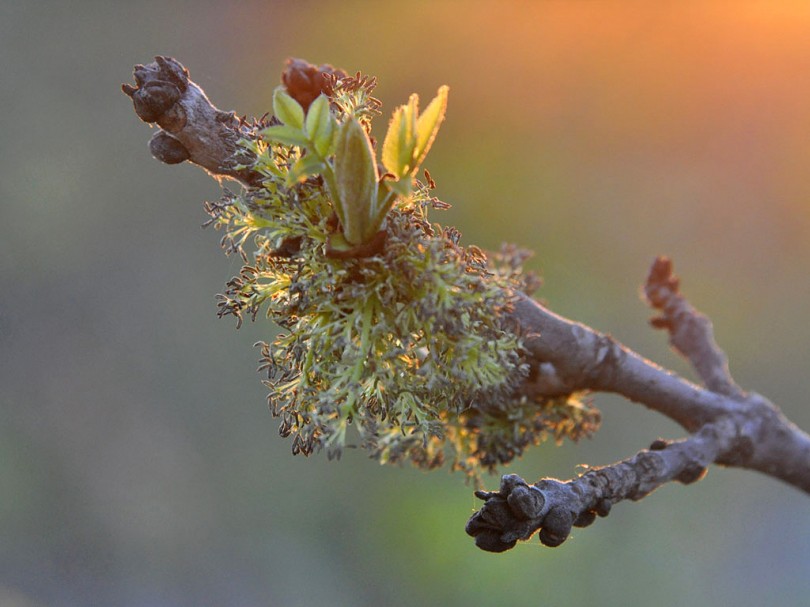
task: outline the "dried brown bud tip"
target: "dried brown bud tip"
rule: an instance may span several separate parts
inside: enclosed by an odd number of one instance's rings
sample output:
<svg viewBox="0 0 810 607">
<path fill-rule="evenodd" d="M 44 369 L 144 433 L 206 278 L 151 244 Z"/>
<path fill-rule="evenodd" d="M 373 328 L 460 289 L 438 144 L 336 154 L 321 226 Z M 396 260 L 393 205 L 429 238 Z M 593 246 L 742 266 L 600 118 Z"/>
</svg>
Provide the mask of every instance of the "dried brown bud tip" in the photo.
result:
<svg viewBox="0 0 810 607">
<path fill-rule="evenodd" d="M 282 74 L 282 81 L 288 92 L 306 111 L 311 103 L 322 93 L 331 94 L 331 89 L 329 76 L 334 75 L 341 77 L 346 77 L 345 73 L 327 64 L 317 67 L 301 59 L 289 58 Z"/>
</svg>

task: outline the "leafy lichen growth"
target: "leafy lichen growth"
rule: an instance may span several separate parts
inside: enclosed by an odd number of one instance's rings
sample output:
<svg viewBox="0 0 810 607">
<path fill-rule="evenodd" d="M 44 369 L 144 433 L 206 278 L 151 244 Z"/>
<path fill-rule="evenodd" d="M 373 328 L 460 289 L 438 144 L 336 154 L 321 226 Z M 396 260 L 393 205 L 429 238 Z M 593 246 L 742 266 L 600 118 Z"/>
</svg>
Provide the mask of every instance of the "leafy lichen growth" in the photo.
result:
<svg viewBox="0 0 810 607">
<path fill-rule="evenodd" d="M 528 397 L 523 389 L 531 370 L 508 314 L 515 291 L 530 291 L 535 283 L 521 267 L 526 255 L 511 247 L 489 258 L 477 247 L 460 245 L 460 232 L 428 221 L 428 210 L 448 206 L 430 195 L 432 180 L 417 181 L 413 178 L 445 113 L 446 88 L 419 118 L 416 97 L 395 112 L 383 152 L 384 169 L 360 147 L 380 103 L 370 95 L 373 81 L 358 74 L 355 78 L 332 78 L 326 94 L 302 112 L 283 90 L 276 92 L 274 124 L 243 143 L 256 159 L 251 168 L 265 176 L 261 186 L 238 194 L 226 191 L 220 202 L 207 205 L 214 225 L 224 230 L 223 244 L 228 252 L 238 251 L 247 263 L 219 298 L 220 315 L 255 319 L 261 312 L 283 329 L 271 343 L 261 342 L 261 369 L 267 373 L 268 400 L 272 414 L 281 418 L 280 434 L 292 437 L 292 453 L 308 454 L 324 448 L 333 457 L 356 441 L 381 462 L 410 461 L 423 468 L 434 468 L 446 461 L 476 480 L 482 471 L 508 462 L 548 436 L 578 438 L 597 429 L 599 413 L 575 394 L 548 399 Z M 361 230 L 345 232 L 352 221 L 360 221 Z M 355 182 L 367 179 L 372 165 L 374 184 Z M 340 153 L 357 156 L 348 161 Z"/>
</svg>

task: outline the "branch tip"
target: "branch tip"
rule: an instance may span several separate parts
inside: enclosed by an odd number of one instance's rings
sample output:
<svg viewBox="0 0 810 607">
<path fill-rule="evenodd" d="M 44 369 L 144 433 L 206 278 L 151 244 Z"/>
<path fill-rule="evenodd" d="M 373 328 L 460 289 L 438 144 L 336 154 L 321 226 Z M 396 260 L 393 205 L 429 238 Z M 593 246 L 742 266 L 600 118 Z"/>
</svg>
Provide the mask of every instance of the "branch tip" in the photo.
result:
<svg viewBox="0 0 810 607">
<path fill-rule="evenodd" d="M 238 146 L 238 140 L 258 137 L 258 124 L 250 125 L 236 118 L 235 113 L 221 111 L 210 102 L 203 91 L 190 80 L 189 72 L 177 59 L 157 55 L 154 62 L 147 65 L 138 64 L 132 69 L 135 85 L 123 83 L 120 90 L 132 100 L 136 114 L 141 120 L 161 127 L 150 142 L 150 150 L 157 159 L 168 164 L 176 164 L 187 160 L 202 167 L 215 177 L 228 177 L 249 186 L 257 184 L 261 179 L 261 175 L 241 166 L 250 166 L 253 159 L 249 151 Z"/>
<path fill-rule="evenodd" d="M 567 539 L 573 527 L 588 527 L 599 517 L 606 517 L 615 503 L 628 499 L 635 501 L 644 497 L 665 483 L 675 480 L 687 485 L 701 479 L 706 474 L 706 462 L 714 461 L 723 441 L 711 439 L 717 437 L 717 429 L 707 426 L 700 434 L 675 442 L 668 442 L 661 439 L 654 441 L 649 450 L 642 450 L 633 457 L 608 466 L 589 469 L 586 473 L 567 481 L 545 478 L 530 486 L 517 475 L 507 475 L 502 478 L 499 492 L 478 491 L 475 495 L 485 499 L 485 505 L 468 520 L 465 532 L 476 538 L 476 545 L 485 550 L 499 552 L 510 549 L 517 541 L 526 540 L 539 530 L 538 539 L 547 547 L 557 547 Z"/>
<path fill-rule="evenodd" d="M 727 357 L 715 341 L 712 324 L 708 318 L 693 307 L 680 292 L 680 279 L 674 274 L 672 261 L 663 255 L 654 260 L 643 289 L 645 297 L 650 306 L 661 311 L 661 315 L 651 318 L 650 323 L 653 328 L 665 330 L 669 333 L 671 346 L 690 362 L 703 382 L 709 390 L 725 396 L 744 397 L 744 392 L 734 381 L 729 371 Z"/>
</svg>

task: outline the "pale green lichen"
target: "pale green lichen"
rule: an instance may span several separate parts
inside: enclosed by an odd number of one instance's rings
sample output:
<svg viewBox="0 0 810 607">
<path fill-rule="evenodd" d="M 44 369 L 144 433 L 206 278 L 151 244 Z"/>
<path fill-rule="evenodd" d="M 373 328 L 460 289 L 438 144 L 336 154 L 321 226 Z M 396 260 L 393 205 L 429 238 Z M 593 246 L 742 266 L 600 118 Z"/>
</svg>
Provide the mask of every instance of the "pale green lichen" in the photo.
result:
<svg viewBox="0 0 810 607">
<path fill-rule="evenodd" d="M 221 297 L 219 314 L 255 318 L 262 312 L 284 330 L 270 343 L 261 343 L 262 369 L 267 373 L 268 401 L 273 415 L 281 418 L 280 434 L 293 437 L 293 453 L 309 454 L 322 448 L 335 457 L 349 444 L 360 444 L 381 462 L 411 462 L 430 469 L 449 459 L 451 466 L 477 479 L 481 471 L 505 463 L 548 436 L 579 438 L 598 427 L 598 412 L 575 395 L 546 399 L 528 398 L 521 389 L 530 372 L 518 337 L 508 321 L 513 292 L 532 289 L 532 278 L 521 269 L 525 254 L 511 247 L 489 258 L 477 247 L 460 245 L 460 232 L 428 221 L 428 209 L 447 207 L 430 195 L 430 183 L 409 182 L 383 220 L 383 240 L 368 252 L 331 255 L 330 242 L 340 231 L 330 189 L 322 174 L 290 175 L 306 154 L 301 147 L 264 136 L 243 141 L 257 159 L 250 168 L 266 177 L 261 186 L 238 193 L 226 192 L 220 202 L 207 205 L 214 225 L 225 231 L 223 246 L 242 254 L 247 263 Z M 367 122 L 376 109 L 367 80 L 357 77 L 344 87 L 336 80 L 331 98 L 332 119 L 339 124 L 358 114 Z"/>
</svg>

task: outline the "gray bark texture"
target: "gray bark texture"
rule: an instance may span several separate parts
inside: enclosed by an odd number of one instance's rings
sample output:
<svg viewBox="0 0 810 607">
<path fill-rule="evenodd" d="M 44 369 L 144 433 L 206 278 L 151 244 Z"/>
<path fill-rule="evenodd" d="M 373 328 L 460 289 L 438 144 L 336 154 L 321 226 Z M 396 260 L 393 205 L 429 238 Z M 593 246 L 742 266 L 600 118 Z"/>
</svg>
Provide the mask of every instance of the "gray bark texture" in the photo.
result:
<svg viewBox="0 0 810 607">
<path fill-rule="evenodd" d="M 691 363 L 703 385 L 693 384 L 634 353 L 612 337 L 558 315 L 521 293 L 510 315 L 534 364 L 542 371 L 526 389 L 532 393 L 554 395 L 579 390 L 616 393 L 671 418 L 689 432 L 686 438 L 676 441 L 657 440 L 632 457 L 604 467 L 594 468 L 566 482 L 546 477 L 531 485 L 515 475 L 503 476 L 499 490 L 475 492 L 485 503 L 468 521 L 466 529 L 481 549 L 501 553 L 538 532 L 541 543 L 556 547 L 566 539 L 573 526 L 583 527 L 608 514 L 613 505 L 625 499 L 638 500 L 670 480 L 688 484 L 702 478 L 711 463 L 762 472 L 810 494 L 810 436 L 788 420 L 772 402 L 757 393 L 743 391 L 730 376 L 726 356 L 715 342 L 711 322 L 684 299 L 668 258 L 655 259 L 643 289 L 648 302 L 658 313 L 650 325 L 668 332 L 672 347 Z M 121 89 L 133 100 L 136 113 L 143 121 L 161 127 L 150 140 L 150 150 L 157 159 L 170 164 L 187 161 L 200 165 L 216 178 L 232 178 L 248 188 L 258 185 L 259 175 L 239 165 L 250 165 L 250 158 L 239 157 L 237 139 L 255 134 L 257 123 L 250 124 L 216 108 L 176 59 L 157 56 L 154 64 L 134 66 L 135 86 L 124 84 Z M 299 60 L 290 60 L 282 77 L 290 93 L 306 106 L 316 96 L 334 69 L 325 65 L 318 68 Z"/>
</svg>

